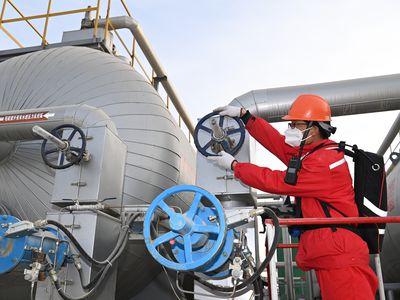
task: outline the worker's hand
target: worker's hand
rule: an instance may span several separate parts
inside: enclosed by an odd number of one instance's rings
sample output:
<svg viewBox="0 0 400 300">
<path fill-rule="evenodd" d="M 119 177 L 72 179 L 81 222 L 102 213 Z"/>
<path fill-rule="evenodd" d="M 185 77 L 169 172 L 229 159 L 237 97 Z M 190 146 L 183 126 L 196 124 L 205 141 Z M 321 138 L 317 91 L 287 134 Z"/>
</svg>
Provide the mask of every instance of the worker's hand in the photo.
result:
<svg viewBox="0 0 400 300">
<path fill-rule="evenodd" d="M 242 107 L 233 106 L 229 106 L 222 106 L 217 108 L 212 111 L 217 112 L 219 112 L 219 115 L 222 116 L 237 117 L 241 117 L 242 113 Z"/>
<path fill-rule="evenodd" d="M 218 153 L 218 156 L 210 156 L 206 158 L 211 161 L 221 168 L 224 169 L 228 170 L 232 170 L 232 164 L 235 160 L 236 161 L 234 157 L 224 151 L 222 151 Z"/>
</svg>

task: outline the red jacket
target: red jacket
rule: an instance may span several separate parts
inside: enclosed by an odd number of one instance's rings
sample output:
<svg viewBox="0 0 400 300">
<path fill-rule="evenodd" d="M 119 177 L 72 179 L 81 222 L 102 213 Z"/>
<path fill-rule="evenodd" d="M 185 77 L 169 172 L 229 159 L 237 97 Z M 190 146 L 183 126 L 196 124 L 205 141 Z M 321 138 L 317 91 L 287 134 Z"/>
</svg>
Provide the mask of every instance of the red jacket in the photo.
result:
<svg viewBox="0 0 400 300">
<path fill-rule="evenodd" d="M 326 217 L 322 208 L 317 199 L 327 202 L 347 216 L 358 216 L 358 212 L 354 197 L 354 191 L 352 185 L 352 179 L 343 153 L 332 149 L 328 146 L 317 150 L 302 160 L 302 166 L 298 174 L 298 180 L 296 185 L 289 185 L 284 182 L 286 171 L 273 170 L 248 163 L 237 163 L 234 172 L 236 177 L 246 184 L 266 192 L 284 195 L 297 196 L 302 198 L 302 209 L 303 217 Z M 348 230 L 339 228 L 334 232 L 329 228 L 323 228 L 304 232 L 301 237 L 300 245 L 296 260 L 298 264 L 303 270 L 316 269 L 325 269 L 368 264 L 369 258 L 367 245 L 359 236 Z M 287 165 L 292 156 L 298 154 L 299 147 L 291 147 L 285 143 L 285 137 L 264 120 L 260 118 L 252 116 L 245 126 L 248 132 L 262 145 Z M 321 143 L 332 143 L 333 141 L 327 139 L 303 147 L 303 156 Z M 333 217 L 344 217 L 333 209 L 329 210 Z"/>
</svg>

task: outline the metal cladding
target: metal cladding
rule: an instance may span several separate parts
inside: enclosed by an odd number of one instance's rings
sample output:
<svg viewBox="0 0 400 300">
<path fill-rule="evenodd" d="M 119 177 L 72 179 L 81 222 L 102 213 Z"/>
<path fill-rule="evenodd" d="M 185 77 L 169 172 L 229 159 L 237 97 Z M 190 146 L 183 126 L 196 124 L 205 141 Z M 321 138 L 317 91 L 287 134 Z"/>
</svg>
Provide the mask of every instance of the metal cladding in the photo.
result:
<svg viewBox="0 0 400 300">
<path fill-rule="evenodd" d="M 276 88 L 256 90 L 251 91 L 236 98 L 231 103 L 231 105 L 246 107 L 252 113 L 271 122 L 277 122 L 281 121 L 282 116 L 286 115 L 293 101 L 301 94 L 315 94 L 321 96 L 329 102 L 331 106 L 333 116 L 338 116 L 396 110 L 400 109 L 400 74 L 357 79 L 315 84 Z"/>
<path fill-rule="evenodd" d="M 195 154 L 187 139 L 176 123 L 157 92 L 147 81 L 128 64 L 113 56 L 99 51 L 81 47 L 62 47 L 32 53 L 10 59 L 0 63 L 0 111 L 16 111 L 34 108 L 73 105 L 85 105 L 101 109 L 115 125 L 118 134 L 128 147 L 124 184 L 123 205 L 136 204 L 149 204 L 161 191 L 178 184 L 194 184 L 195 172 Z M 41 159 L 40 150 L 41 141 L 28 141 L 2 142 L 6 147 L 1 150 L 0 175 L 0 203 L 21 219 L 33 220 L 44 217 L 46 212 L 57 208 L 50 203 L 54 180 L 54 171 L 46 166 Z"/>
<path fill-rule="evenodd" d="M 386 229 L 382 249 L 381 260 L 383 275 L 385 283 L 398 283 L 400 280 L 400 274 L 399 270 L 400 266 L 399 254 L 400 250 L 400 231 L 399 224 L 395 223 L 386 224 Z M 388 216 L 400 216 L 400 205 L 399 201 L 400 189 L 400 164 L 397 164 L 390 173 L 387 178 L 388 204 Z"/>
</svg>

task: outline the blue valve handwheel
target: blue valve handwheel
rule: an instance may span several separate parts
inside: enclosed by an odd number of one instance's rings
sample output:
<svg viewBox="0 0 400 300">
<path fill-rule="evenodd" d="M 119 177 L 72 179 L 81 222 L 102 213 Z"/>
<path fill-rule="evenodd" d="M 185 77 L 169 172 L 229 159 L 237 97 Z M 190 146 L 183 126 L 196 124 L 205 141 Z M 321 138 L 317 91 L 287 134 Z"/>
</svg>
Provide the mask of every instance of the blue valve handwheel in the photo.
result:
<svg viewBox="0 0 400 300">
<path fill-rule="evenodd" d="M 239 151 L 243 144 L 245 139 L 245 128 L 243 122 L 237 117 L 234 118 L 226 116 L 220 116 L 218 112 L 212 112 L 200 119 L 195 128 L 194 135 L 194 142 L 197 149 L 203 156 L 214 156 L 218 153 L 217 149 L 222 150 L 234 156 Z M 212 129 L 207 123 L 212 119 L 215 119 L 219 127 L 223 129 L 223 137 L 216 138 Z M 234 140 L 233 137 L 237 137 Z"/>
<path fill-rule="evenodd" d="M 144 220 L 143 228 L 143 233 L 146 246 L 153 257 L 161 264 L 168 268 L 181 271 L 192 270 L 194 271 L 211 262 L 219 252 L 223 246 L 225 241 L 227 229 L 227 225 L 223 208 L 218 199 L 210 193 L 196 186 L 188 185 L 180 185 L 167 189 L 155 198 L 149 207 Z M 190 206 L 186 212 L 177 212 L 164 201 L 170 197 L 183 192 L 195 193 Z M 156 215 L 157 209 L 160 209 L 168 218 L 170 230 L 158 236 L 153 237 L 151 229 L 153 219 Z M 177 263 L 163 256 L 160 252 L 159 246 L 165 243 L 174 244 L 179 242 L 184 254 Z M 206 207 L 201 203 L 204 198 L 211 206 Z"/>
<path fill-rule="evenodd" d="M 27 240 L 27 236 L 21 235 L 23 236 L 10 238 L 4 237 L 7 231 L 10 224 L 18 223 L 20 220 L 13 216 L 5 215 L 0 215 L 0 274 L 2 274 L 10 271 L 19 264 L 23 257 Z"/>
</svg>

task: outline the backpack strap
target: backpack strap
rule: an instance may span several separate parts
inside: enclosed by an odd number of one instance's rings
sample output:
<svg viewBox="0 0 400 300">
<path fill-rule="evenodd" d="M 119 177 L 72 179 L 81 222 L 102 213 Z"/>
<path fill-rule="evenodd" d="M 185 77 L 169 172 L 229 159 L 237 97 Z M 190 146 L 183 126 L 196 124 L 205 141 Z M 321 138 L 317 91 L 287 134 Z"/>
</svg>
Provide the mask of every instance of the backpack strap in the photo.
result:
<svg viewBox="0 0 400 300">
<path fill-rule="evenodd" d="M 303 156 L 302 159 L 302 160 L 316 151 L 324 147 L 329 146 L 336 146 L 339 144 L 335 143 L 322 143 L 320 144 L 315 147 L 310 151 Z"/>
<path fill-rule="evenodd" d="M 322 228 L 331 228 L 332 232 L 336 232 L 337 228 L 341 228 L 349 230 L 359 235 L 359 231 L 357 227 L 353 225 L 349 224 L 323 224 L 319 225 L 307 225 L 301 228 L 304 231 Z M 343 217 L 347 217 L 346 215 L 336 208 L 329 203 L 320 199 L 317 199 L 321 206 L 327 218 L 331 218 L 332 217 L 330 213 L 329 209 L 332 209 L 336 211 L 342 215 Z"/>
<path fill-rule="evenodd" d="M 354 225 L 342 224 L 326 224 L 322 225 L 312 225 L 294 226 L 299 228 L 304 231 L 322 228 L 331 228 L 333 232 L 337 231 L 337 228 L 342 228 L 347 229 L 357 234 L 358 234 L 358 230 Z M 351 150 L 346 149 L 346 146 L 351 147 L 348 145 L 343 141 L 337 143 L 323 143 L 319 145 L 314 148 L 309 152 L 302 157 L 302 160 L 316 151 L 322 148 L 329 146 L 337 146 L 337 148 L 331 149 L 344 152 L 344 154 L 353 158 L 354 158 L 354 152 L 350 151 Z M 330 209 L 332 209 L 336 211 L 344 217 L 348 217 L 346 215 L 329 203 L 320 199 L 317 199 L 320 204 L 322 209 L 323 209 L 324 213 L 327 218 L 331 218 Z M 303 218 L 301 204 L 302 200 L 301 197 L 296 197 L 295 218 Z M 353 145 L 352 148 L 353 151 L 357 151 L 358 149 L 357 145 Z"/>
</svg>

